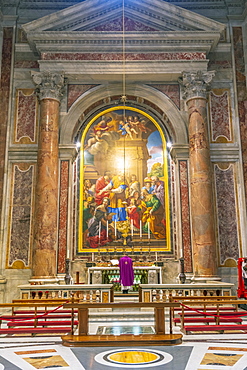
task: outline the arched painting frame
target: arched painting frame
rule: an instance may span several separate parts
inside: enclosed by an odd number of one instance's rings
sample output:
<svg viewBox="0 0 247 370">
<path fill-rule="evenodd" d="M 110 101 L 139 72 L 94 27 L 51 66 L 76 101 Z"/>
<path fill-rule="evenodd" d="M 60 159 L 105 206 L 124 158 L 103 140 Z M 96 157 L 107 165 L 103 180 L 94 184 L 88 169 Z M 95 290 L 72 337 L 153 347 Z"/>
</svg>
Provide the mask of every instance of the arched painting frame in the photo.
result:
<svg viewBox="0 0 247 370">
<path fill-rule="evenodd" d="M 163 130 L 153 117 L 140 109 L 119 105 L 105 110 L 95 115 L 88 123 L 81 136 L 80 159 L 80 176 L 78 234 L 78 252 L 111 252 L 122 247 L 127 251 L 171 252 L 169 191 L 167 145 Z"/>
</svg>

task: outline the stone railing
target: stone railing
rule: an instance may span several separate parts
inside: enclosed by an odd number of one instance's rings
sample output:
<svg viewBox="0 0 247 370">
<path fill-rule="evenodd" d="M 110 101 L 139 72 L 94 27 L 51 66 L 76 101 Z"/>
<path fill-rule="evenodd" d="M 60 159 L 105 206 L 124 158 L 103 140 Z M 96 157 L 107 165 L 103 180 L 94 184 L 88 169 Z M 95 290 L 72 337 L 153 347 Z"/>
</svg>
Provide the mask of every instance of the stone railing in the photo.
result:
<svg viewBox="0 0 247 370">
<path fill-rule="evenodd" d="M 79 298 L 81 302 L 99 302 L 97 303 L 103 302 L 107 303 L 113 301 L 113 284 L 92 284 L 88 285 L 84 284 L 62 285 L 49 284 L 41 285 L 32 285 L 28 284 L 19 286 L 20 292 L 20 298 L 23 299 L 41 300 L 44 299 L 64 299 L 72 297 Z"/>
<path fill-rule="evenodd" d="M 231 296 L 231 289 L 234 285 L 234 284 L 219 282 L 213 283 L 205 283 L 183 284 L 157 284 L 153 285 L 149 284 L 139 284 L 139 301 L 142 302 L 156 302 L 154 301 L 168 302 L 171 296 L 209 296 Z"/>
</svg>

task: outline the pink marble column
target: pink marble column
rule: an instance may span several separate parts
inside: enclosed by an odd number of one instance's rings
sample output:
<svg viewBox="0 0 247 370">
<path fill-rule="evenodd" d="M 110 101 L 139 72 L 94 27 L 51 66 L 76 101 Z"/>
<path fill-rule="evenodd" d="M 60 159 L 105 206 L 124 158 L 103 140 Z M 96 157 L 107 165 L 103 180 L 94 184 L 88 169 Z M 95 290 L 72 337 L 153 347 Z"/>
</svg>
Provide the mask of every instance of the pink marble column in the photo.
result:
<svg viewBox="0 0 247 370">
<path fill-rule="evenodd" d="M 199 72 L 195 73 L 184 73 L 182 81 L 183 87 L 188 109 L 189 117 L 188 129 L 189 133 L 189 149 L 190 171 L 191 201 L 192 237 L 193 262 L 194 278 L 212 278 L 216 277 L 217 271 L 217 260 L 215 230 L 214 208 L 211 165 L 210 156 L 208 129 L 206 90 L 214 75 L 214 72 Z"/>
<path fill-rule="evenodd" d="M 59 120 L 59 106 L 62 93 L 64 77 L 60 74 L 55 74 L 46 72 L 32 74 L 33 80 L 36 85 L 36 89 L 40 102 L 39 140 L 38 144 L 37 167 L 35 202 L 34 225 L 33 258 L 33 279 L 50 279 L 56 277 L 56 257 L 58 234 L 58 222 L 57 218 L 58 210 L 58 142 Z"/>
</svg>

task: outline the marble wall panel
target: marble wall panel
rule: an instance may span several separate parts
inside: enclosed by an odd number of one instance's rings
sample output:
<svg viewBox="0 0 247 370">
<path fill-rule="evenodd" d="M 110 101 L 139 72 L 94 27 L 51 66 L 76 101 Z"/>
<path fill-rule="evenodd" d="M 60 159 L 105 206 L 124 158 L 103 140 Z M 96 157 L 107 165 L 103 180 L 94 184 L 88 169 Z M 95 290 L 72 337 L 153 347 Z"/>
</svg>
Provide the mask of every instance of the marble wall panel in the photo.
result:
<svg viewBox="0 0 247 370">
<path fill-rule="evenodd" d="M 20 163 L 16 164 L 13 164 L 12 169 L 13 176 L 10 207 L 9 237 L 7 259 L 7 268 L 30 268 L 30 248 L 32 236 L 31 228 L 32 224 L 33 187 L 34 173 L 34 164 L 30 163 Z"/>
<path fill-rule="evenodd" d="M 176 105 L 180 110 L 180 92 L 179 85 L 177 84 L 151 84 L 150 86 L 154 87 L 155 88 L 163 93 L 169 97 Z"/>
<path fill-rule="evenodd" d="M 172 217 L 171 221 L 172 231 L 171 235 L 172 235 L 171 239 L 173 243 L 173 248 L 174 254 L 177 258 L 178 257 L 178 253 L 177 236 L 177 230 L 178 224 L 177 226 L 176 207 L 176 200 L 175 193 L 176 195 L 175 187 L 176 183 L 175 178 L 175 165 L 173 161 L 171 161 L 170 168 L 170 177 L 171 201 L 170 200 L 171 205 L 171 209 Z"/>
<path fill-rule="evenodd" d="M 10 90 L 11 68 L 12 55 L 13 35 L 13 28 L 4 27 L 3 30 L 2 56 L 1 65 L 0 88 L 0 143 L 0 211 L 2 208 L 3 186 L 4 176 L 5 154 L 6 148 L 6 139 L 8 123 L 8 111 L 10 95 Z"/>
<path fill-rule="evenodd" d="M 96 86 L 98 85 L 87 84 L 83 85 L 69 85 L 68 88 L 68 95 L 67 108 L 69 109 L 72 105 L 82 94 Z"/>
<path fill-rule="evenodd" d="M 191 237 L 190 219 L 189 196 L 189 192 L 188 169 L 188 163 L 184 160 L 179 160 L 179 178 L 180 188 L 181 210 L 181 214 L 182 236 L 182 242 L 183 254 L 184 260 L 185 272 L 192 272 L 192 260 Z"/>
<path fill-rule="evenodd" d="M 165 53 L 125 53 L 125 60 L 127 61 L 144 60 L 148 61 L 149 60 L 159 61 L 160 60 L 194 60 L 192 61 L 199 60 L 206 60 L 206 54 L 202 52 L 180 52 L 176 53 L 169 52 Z M 115 60 L 123 60 L 123 53 L 41 53 L 41 60 L 100 60 L 104 61 Z"/>
<path fill-rule="evenodd" d="M 224 265 L 227 259 L 231 258 L 237 260 L 239 256 L 239 251 L 238 247 L 239 243 L 238 238 L 238 230 L 237 207 L 235 183 L 234 168 L 232 164 L 219 163 L 214 165 L 215 179 L 216 203 L 216 211 L 218 223 L 218 238 L 219 252 L 220 260 L 219 258 L 220 265 Z"/>
<path fill-rule="evenodd" d="M 218 89 L 210 92 L 209 97 L 210 109 L 211 131 L 211 142 L 231 142 L 232 140 L 231 114 L 231 111 L 229 95 L 229 90 Z"/>
<path fill-rule="evenodd" d="M 65 273 L 65 264 L 67 245 L 67 233 L 68 211 L 68 199 L 69 177 L 69 161 L 61 161 L 60 168 L 60 192 L 59 201 L 60 199 L 59 206 L 59 217 L 58 240 L 58 273 Z"/>
<path fill-rule="evenodd" d="M 247 102 L 246 83 L 244 58 L 243 39 L 243 31 L 241 27 L 233 27 L 233 33 L 234 51 L 236 75 L 237 92 L 238 106 L 239 118 L 241 141 L 242 159 L 244 182 L 246 203 L 247 201 Z"/>
<path fill-rule="evenodd" d="M 18 89 L 16 92 L 16 111 L 15 122 L 14 139 L 14 143 L 25 144 L 32 144 L 36 143 L 37 114 L 38 108 L 38 103 L 36 95 L 34 89 Z"/>
</svg>

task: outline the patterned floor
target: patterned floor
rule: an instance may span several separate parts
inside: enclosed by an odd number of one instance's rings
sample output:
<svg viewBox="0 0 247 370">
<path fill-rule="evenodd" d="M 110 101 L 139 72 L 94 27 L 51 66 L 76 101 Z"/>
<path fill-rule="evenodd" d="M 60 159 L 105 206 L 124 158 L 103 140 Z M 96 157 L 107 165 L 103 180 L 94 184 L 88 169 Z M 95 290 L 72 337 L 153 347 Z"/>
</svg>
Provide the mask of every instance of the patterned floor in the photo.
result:
<svg viewBox="0 0 247 370">
<path fill-rule="evenodd" d="M 61 342 L 59 337 L 53 338 L 0 338 L 0 369 L 13 370 L 57 369 L 76 370 L 110 370 L 114 367 L 118 369 L 128 369 L 187 370 L 226 370 L 230 369 L 235 370 L 247 370 L 247 334 L 237 336 L 235 335 L 216 335 L 210 339 L 210 336 L 194 336 L 196 341 L 191 341 L 189 337 L 185 339 L 181 345 L 175 346 L 158 347 L 116 348 L 103 347 L 91 348 L 70 348 L 62 346 Z"/>
</svg>

